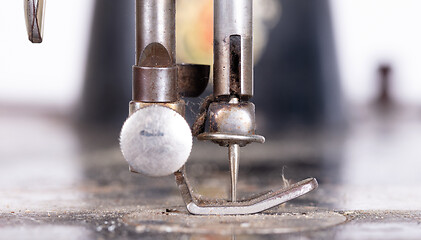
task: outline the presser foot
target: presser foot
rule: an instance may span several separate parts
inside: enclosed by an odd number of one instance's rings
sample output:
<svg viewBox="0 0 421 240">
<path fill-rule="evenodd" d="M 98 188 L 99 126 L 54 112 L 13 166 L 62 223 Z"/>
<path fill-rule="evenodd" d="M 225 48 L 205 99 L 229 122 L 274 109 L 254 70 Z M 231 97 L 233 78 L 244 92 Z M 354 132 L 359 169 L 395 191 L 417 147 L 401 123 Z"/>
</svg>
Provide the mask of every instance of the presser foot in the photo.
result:
<svg viewBox="0 0 421 240">
<path fill-rule="evenodd" d="M 234 202 L 221 199 L 213 199 L 215 200 L 204 199 L 200 196 L 195 195 L 192 190 L 186 175 L 184 166 L 182 169 L 174 173 L 176 181 L 187 209 L 191 214 L 200 215 L 242 215 L 258 213 L 277 206 L 283 203 L 301 196 L 317 188 L 318 184 L 316 178 L 309 178 L 284 188 L 279 189 L 275 191 L 270 191 L 260 196 L 248 199 Z"/>
</svg>

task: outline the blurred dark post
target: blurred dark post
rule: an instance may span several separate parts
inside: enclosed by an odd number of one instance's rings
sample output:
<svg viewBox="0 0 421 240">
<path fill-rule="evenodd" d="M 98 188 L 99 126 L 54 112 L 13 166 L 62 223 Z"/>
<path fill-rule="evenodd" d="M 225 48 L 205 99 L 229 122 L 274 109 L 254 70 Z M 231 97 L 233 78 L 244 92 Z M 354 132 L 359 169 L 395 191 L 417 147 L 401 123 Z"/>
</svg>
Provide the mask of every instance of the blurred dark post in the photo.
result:
<svg viewBox="0 0 421 240">
<path fill-rule="evenodd" d="M 379 66 L 378 71 L 378 84 L 377 88 L 378 90 L 376 98 L 376 105 L 380 108 L 386 108 L 390 107 L 393 103 L 393 97 L 391 91 L 391 79 L 390 77 L 392 70 L 389 64 L 383 64 Z"/>
<path fill-rule="evenodd" d="M 106 127 L 113 132 L 117 133 L 128 114 L 128 104 L 131 98 L 131 68 L 135 59 L 135 35 L 134 30 L 135 10 L 133 1 L 97 0 L 95 4 L 93 24 L 89 47 L 86 75 L 80 108 L 79 121 L 84 126 Z"/>
</svg>

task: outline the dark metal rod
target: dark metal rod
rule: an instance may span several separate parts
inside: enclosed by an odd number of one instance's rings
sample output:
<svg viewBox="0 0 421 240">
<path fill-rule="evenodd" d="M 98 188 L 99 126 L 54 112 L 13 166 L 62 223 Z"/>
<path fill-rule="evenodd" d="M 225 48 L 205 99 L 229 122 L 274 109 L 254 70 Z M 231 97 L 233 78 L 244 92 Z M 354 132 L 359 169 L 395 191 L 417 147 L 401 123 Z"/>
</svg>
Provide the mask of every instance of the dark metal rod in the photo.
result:
<svg viewBox="0 0 421 240">
<path fill-rule="evenodd" d="M 248 99 L 252 97 L 253 93 L 253 48 L 252 43 L 253 27 L 252 23 L 253 9 L 253 0 L 214 0 L 214 97 L 220 97 L 234 95 L 242 99 Z M 232 45 L 231 40 L 235 40 L 240 42 L 233 44 L 240 47 L 239 69 L 231 69 L 232 51 Z M 235 82 L 230 80 L 232 71 L 237 71 L 239 74 L 239 81 Z M 237 86 L 232 86 L 233 83 Z"/>
</svg>

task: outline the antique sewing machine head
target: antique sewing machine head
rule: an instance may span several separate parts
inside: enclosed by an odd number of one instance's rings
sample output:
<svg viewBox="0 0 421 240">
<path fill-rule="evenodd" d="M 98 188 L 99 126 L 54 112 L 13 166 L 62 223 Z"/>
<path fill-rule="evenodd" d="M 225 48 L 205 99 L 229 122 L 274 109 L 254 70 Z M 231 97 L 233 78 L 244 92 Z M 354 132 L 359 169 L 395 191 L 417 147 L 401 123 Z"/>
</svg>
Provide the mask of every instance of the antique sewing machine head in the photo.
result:
<svg viewBox="0 0 421 240">
<path fill-rule="evenodd" d="M 136 0 L 136 60 L 133 69 L 133 98 L 129 105 L 129 116 L 122 128 L 120 138 L 120 146 L 124 157 L 127 161 L 132 172 L 157 177 L 173 174 L 189 213 L 207 215 L 248 214 L 260 212 L 305 194 L 317 187 L 317 182 L 313 177 L 284 188 L 269 192 L 254 198 L 243 200 L 237 199 L 237 184 L 240 155 L 240 148 L 254 142 L 264 144 L 265 138 L 255 133 L 255 106 L 250 100 L 253 95 L 253 0 L 214 0 L 214 44 L 213 93 L 204 100 L 195 123 L 190 127 L 185 119 L 185 103 L 182 97 L 197 97 L 202 94 L 209 82 L 210 66 L 194 64 L 176 64 L 175 25 L 175 0 Z M 193 138 L 210 141 L 228 149 L 231 177 L 231 199 L 205 199 L 194 193 L 188 181 L 185 167 L 192 148 Z M 45 0 L 24 0 L 29 39 L 36 44 L 42 42 L 42 26 Z"/>
</svg>

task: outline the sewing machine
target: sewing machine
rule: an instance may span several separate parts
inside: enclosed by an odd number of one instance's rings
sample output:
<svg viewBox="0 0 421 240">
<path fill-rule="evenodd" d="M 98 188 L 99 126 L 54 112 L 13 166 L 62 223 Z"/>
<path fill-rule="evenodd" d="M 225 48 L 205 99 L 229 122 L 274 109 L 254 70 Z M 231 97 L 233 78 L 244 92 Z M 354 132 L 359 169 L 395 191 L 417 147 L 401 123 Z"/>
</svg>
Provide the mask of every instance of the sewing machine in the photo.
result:
<svg viewBox="0 0 421 240">
<path fill-rule="evenodd" d="M 316 179 L 310 178 L 281 189 L 265 193 L 249 199 L 237 199 L 237 185 L 240 157 L 240 148 L 252 143 L 265 143 L 265 137 L 256 134 L 255 107 L 250 100 L 253 96 L 253 13 L 252 0 L 214 0 L 214 43 L 213 94 L 205 99 L 195 122 L 191 128 L 185 119 L 185 103 L 182 97 L 197 97 L 201 95 L 208 84 L 211 66 L 195 64 L 176 64 L 175 25 L 175 0 L 136 0 L 136 60 L 133 69 L 133 77 L 132 100 L 129 104 L 129 116 L 122 128 L 120 138 L 120 146 L 124 157 L 128 163 L 130 171 L 154 177 L 166 176 L 173 174 L 187 208 L 191 214 L 216 215 L 252 214 L 271 208 L 307 193 L 318 187 Z M 228 148 L 228 155 L 231 179 L 231 199 L 206 199 L 194 193 L 188 179 L 185 166 L 191 152 L 194 136 L 199 140 L 208 141 Z M 43 18 L 45 6 L 45 0 L 25 0 L 25 8 L 29 40 L 35 43 L 42 43 Z"/>
</svg>

